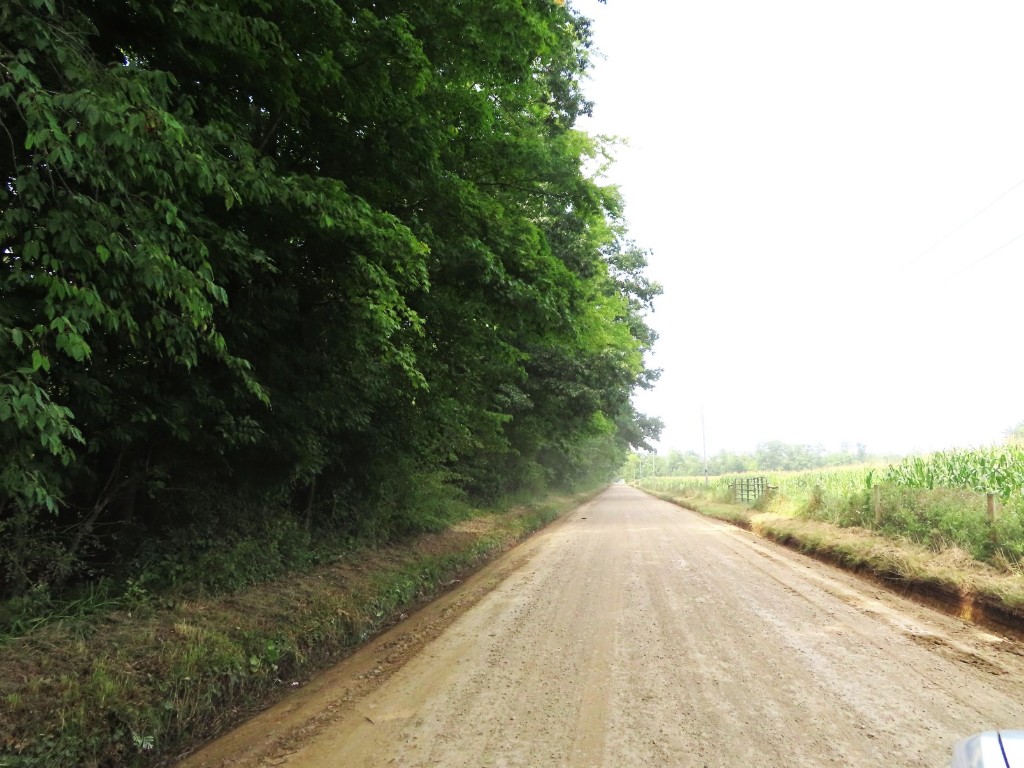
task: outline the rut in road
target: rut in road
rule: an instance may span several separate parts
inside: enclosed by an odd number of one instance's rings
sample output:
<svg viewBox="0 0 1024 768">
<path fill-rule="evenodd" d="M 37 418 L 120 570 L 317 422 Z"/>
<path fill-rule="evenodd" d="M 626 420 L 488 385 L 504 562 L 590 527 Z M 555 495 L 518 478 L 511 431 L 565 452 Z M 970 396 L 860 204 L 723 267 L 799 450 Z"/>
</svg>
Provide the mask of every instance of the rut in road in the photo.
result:
<svg viewBox="0 0 1024 768">
<path fill-rule="evenodd" d="M 1020 645 L 898 597 L 849 575 L 727 525 L 698 516 L 625 486 L 616 486 L 496 562 L 463 587 L 396 628 L 310 686 L 192 757 L 186 766 L 290 766 L 297 768 L 376 766 L 818 766 L 938 766 L 948 761 L 953 741 L 980 730 L 1024 726 L 1024 650 Z M 413 640 L 426 627 L 451 624 L 419 649 Z"/>
</svg>

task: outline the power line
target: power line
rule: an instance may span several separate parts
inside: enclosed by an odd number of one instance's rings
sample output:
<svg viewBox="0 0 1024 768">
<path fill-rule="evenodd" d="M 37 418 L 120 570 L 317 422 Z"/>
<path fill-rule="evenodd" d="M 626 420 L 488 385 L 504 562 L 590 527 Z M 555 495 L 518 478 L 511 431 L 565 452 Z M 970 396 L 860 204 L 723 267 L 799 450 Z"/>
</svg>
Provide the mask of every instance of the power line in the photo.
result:
<svg viewBox="0 0 1024 768">
<path fill-rule="evenodd" d="M 1010 194 L 1024 183 L 1024 179 L 1022 179 L 998 196 L 952 230 L 947 233 L 934 243 L 898 268 L 902 270 L 910 267 L 951 237 L 956 234 L 990 208 Z M 969 266 L 973 266 L 994 253 L 994 250 Z M 995 250 L 997 251 L 1006 246 L 1005 245 Z"/>
<path fill-rule="evenodd" d="M 1024 237 L 1024 231 L 1009 240 L 1002 245 L 990 251 L 981 257 L 966 266 L 953 276 L 958 276 L 973 268 L 991 256 L 1005 248 L 1023 237 Z"/>
</svg>

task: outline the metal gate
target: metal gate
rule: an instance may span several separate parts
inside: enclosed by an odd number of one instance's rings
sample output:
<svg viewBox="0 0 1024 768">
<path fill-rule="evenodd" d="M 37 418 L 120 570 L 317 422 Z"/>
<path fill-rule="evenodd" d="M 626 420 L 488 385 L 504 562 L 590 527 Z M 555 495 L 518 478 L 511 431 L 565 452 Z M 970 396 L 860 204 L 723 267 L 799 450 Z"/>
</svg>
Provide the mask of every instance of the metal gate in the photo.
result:
<svg viewBox="0 0 1024 768">
<path fill-rule="evenodd" d="M 770 489 L 767 477 L 755 477 L 753 478 L 742 478 L 734 480 L 730 484 L 734 503 L 755 501 Z"/>
</svg>

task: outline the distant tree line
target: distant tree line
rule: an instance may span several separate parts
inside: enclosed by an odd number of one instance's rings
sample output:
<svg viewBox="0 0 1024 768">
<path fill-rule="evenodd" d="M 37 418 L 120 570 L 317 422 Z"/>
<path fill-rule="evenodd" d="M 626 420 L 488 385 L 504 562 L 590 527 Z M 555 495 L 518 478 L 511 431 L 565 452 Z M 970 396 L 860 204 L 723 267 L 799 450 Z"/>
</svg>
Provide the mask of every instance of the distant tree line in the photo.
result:
<svg viewBox="0 0 1024 768">
<path fill-rule="evenodd" d="M 857 464 L 881 458 L 868 454 L 866 446 L 858 444 L 852 448 L 845 445 L 837 452 L 827 452 L 822 445 L 789 444 L 778 441 L 769 441 L 758 444 L 753 453 L 740 453 L 723 451 L 707 457 L 707 473 L 714 476 L 755 471 L 791 471 Z M 705 470 L 703 456 L 693 451 L 683 452 L 671 449 L 665 455 L 630 454 L 621 473 L 624 478 L 631 480 L 644 476 L 667 476 L 672 477 L 703 476 Z"/>
<path fill-rule="evenodd" d="M 319 531 L 385 538 L 437 526 L 452 498 L 479 500 L 610 477 L 660 426 L 632 409 L 631 392 L 655 379 L 643 359 L 655 337 L 643 319 L 659 289 L 644 276 L 645 256 L 627 237 L 619 194 L 584 171 L 603 160 L 603 145 L 575 127 L 590 108 L 580 89 L 592 55 L 588 20 L 552 0 L 492 0 L 486 3 L 380 0 L 213 0 L 199 4 L 162 0 L 9 0 L 0 14 L 0 597 L 120 572 L 175 542 L 177 557 L 239 541 L 264 542 L 254 562 L 269 558 L 284 535 L 315 540 Z"/>
</svg>

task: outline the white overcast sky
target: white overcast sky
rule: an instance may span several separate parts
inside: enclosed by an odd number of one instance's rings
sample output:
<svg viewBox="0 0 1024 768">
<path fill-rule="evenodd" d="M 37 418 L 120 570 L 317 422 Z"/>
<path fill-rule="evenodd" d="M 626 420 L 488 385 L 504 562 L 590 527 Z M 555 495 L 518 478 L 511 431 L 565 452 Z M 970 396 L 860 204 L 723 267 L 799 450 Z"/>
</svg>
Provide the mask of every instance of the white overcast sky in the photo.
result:
<svg viewBox="0 0 1024 768">
<path fill-rule="evenodd" d="M 594 21 L 595 44 L 602 51 L 586 90 L 596 109 L 584 129 L 629 139 L 608 178 L 622 188 L 633 238 L 651 251 L 649 275 L 665 287 L 650 321 L 660 335 L 651 363 L 664 371 L 655 390 L 637 395 L 637 408 L 666 422 L 659 449 L 701 450 L 701 403 L 705 410 L 708 451 L 747 450 L 768 439 L 827 446 L 862 443 L 872 452 L 904 452 L 995 443 L 1024 416 L 1021 339 L 1024 319 L 1024 1 L 831 0 L 569 0 Z"/>
</svg>

